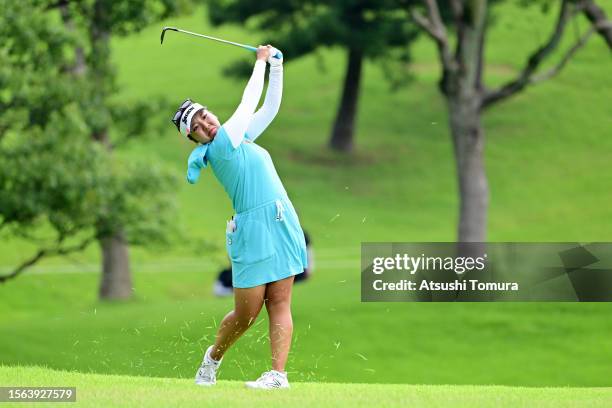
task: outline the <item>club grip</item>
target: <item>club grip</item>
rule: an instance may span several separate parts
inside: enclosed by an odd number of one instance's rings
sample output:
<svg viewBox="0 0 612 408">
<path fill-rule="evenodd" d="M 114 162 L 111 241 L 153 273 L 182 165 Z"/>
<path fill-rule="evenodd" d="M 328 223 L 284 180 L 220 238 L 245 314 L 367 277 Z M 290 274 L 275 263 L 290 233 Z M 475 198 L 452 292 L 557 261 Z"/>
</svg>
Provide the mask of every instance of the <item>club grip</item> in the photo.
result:
<svg viewBox="0 0 612 408">
<path fill-rule="evenodd" d="M 278 59 L 282 59 L 283 57 L 283 56 L 282 52 L 278 51 L 273 57 Z M 254 52 L 257 52 L 257 48 L 252 46 L 245 46 L 243 47 Z"/>
</svg>

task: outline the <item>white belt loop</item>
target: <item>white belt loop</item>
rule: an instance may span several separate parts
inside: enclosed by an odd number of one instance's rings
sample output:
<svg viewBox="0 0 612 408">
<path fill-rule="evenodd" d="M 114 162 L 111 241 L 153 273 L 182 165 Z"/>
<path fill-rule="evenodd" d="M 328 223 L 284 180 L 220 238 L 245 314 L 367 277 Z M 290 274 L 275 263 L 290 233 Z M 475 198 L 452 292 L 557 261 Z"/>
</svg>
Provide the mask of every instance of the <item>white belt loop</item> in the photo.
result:
<svg viewBox="0 0 612 408">
<path fill-rule="evenodd" d="M 281 201 L 277 199 L 275 202 L 277 211 L 276 218 L 277 221 L 282 221 L 283 219 L 283 211 L 284 209 Z"/>
</svg>

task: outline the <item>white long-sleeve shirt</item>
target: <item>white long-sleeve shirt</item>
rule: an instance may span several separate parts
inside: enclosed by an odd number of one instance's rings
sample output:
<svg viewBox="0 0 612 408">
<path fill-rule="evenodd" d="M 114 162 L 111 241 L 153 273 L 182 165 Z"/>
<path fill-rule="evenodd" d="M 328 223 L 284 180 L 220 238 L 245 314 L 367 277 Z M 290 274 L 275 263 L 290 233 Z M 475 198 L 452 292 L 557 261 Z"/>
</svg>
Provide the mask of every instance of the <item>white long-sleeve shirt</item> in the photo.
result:
<svg viewBox="0 0 612 408">
<path fill-rule="evenodd" d="M 269 83 L 264 102 L 261 108 L 255 112 L 263 91 L 266 62 L 261 60 L 257 60 L 254 67 L 253 72 L 245 88 L 241 102 L 234 113 L 223 126 L 228 134 L 233 147 L 238 147 L 243 140 L 245 136 L 252 142 L 267 128 L 277 114 L 280 107 L 282 97 L 283 75 L 283 65 L 270 67 Z"/>
</svg>

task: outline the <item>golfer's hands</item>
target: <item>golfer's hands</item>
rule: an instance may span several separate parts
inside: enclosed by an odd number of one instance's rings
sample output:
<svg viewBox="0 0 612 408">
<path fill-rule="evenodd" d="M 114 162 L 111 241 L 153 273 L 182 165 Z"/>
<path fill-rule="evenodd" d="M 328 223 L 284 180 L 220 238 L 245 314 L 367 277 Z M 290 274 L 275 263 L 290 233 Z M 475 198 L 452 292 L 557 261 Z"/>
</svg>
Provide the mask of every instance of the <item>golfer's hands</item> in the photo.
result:
<svg viewBox="0 0 612 408">
<path fill-rule="evenodd" d="M 263 46 L 261 45 L 257 47 L 256 56 L 257 60 L 260 60 L 267 61 L 270 55 L 270 48 L 267 46 Z"/>
<path fill-rule="evenodd" d="M 280 59 L 275 57 L 280 51 L 276 48 L 270 45 L 268 45 L 269 51 L 270 49 L 270 54 L 267 60 L 270 65 L 270 66 L 274 67 L 275 66 L 281 66 L 283 62 L 283 60 L 281 57 Z"/>
</svg>

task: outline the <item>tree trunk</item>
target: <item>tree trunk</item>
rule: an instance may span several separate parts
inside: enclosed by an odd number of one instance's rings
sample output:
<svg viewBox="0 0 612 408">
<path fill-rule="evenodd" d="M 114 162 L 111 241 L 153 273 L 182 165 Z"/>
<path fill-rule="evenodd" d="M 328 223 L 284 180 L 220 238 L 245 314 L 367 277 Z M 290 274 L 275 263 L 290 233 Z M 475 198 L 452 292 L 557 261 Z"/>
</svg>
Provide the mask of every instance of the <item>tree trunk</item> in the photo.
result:
<svg viewBox="0 0 612 408">
<path fill-rule="evenodd" d="M 453 141 L 459 187 L 460 201 L 458 236 L 458 242 L 486 242 L 486 236 L 488 197 L 488 185 L 483 162 L 484 134 L 481 122 L 479 102 L 479 95 L 467 94 L 449 97 L 448 103 L 450 116 L 450 128 Z"/>
<path fill-rule="evenodd" d="M 475 242 L 484 243 L 486 239 L 488 201 L 488 186 L 483 161 L 484 133 L 481 122 L 481 109 L 483 96 L 482 83 L 484 41 L 487 11 L 487 0 L 474 0 L 469 2 L 463 2 L 462 16 L 457 21 L 458 39 L 456 57 L 456 67 L 449 73 L 448 86 L 446 94 L 449 113 L 451 135 L 453 143 L 459 189 L 460 208 L 457 240 L 460 244 L 459 249 L 461 254 L 483 256 L 479 252 L 484 248 L 478 245 L 460 245 L 464 243 Z"/>
<path fill-rule="evenodd" d="M 106 109 L 104 105 L 112 79 L 112 73 L 109 68 L 110 60 L 110 34 L 106 28 L 106 10 L 102 1 L 97 1 L 94 6 L 94 19 L 89 34 L 93 50 L 91 56 L 87 62 L 83 47 L 76 47 L 76 53 L 75 64 L 68 69 L 76 76 L 82 76 L 88 73 L 97 85 L 100 109 Z M 100 299 L 125 299 L 132 296 L 132 283 L 130 270 L 128 246 L 122 230 L 115 232 L 109 236 L 104 228 L 105 220 L 98 220 L 99 226 L 98 235 L 107 237 L 98 240 L 102 251 L 102 275 L 99 290 Z M 110 149 L 110 141 L 108 135 L 108 126 L 104 125 L 100 128 L 94 130 L 91 136 L 93 142 L 100 143 Z M 60 5 L 60 12 L 64 23 L 70 30 L 74 30 L 74 23 L 69 13 L 66 1 Z"/>
<path fill-rule="evenodd" d="M 126 299 L 132 295 L 132 283 L 129 263 L 128 246 L 123 229 L 114 227 L 109 231 L 108 221 L 102 218 L 98 222 L 99 226 L 98 235 L 102 237 L 100 243 L 103 252 L 102 269 L 102 277 L 99 293 L 101 299 Z M 91 25 L 89 29 L 89 35 L 92 48 L 87 62 L 91 79 L 96 86 L 97 91 L 94 103 L 98 104 L 98 109 L 108 111 L 107 100 L 113 92 L 114 74 L 111 65 L 111 59 L 109 21 L 110 17 L 108 7 L 105 1 L 96 0 L 93 6 L 93 16 Z M 106 121 L 96 124 L 91 136 L 93 142 L 101 144 L 110 150 L 111 146 L 108 130 L 110 124 Z"/>
<path fill-rule="evenodd" d="M 346 152 L 352 151 L 353 145 L 354 125 L 358 103 L 361 77 L 362 70 L 363 54 L 362 50 L 350 48 L 348 54 L 348 64 L 345 77 L 341 101 L 336 116 L 330 141 L 330 147 L 335 150 Z"/>
<path fill-rule="evenodd" d="M 101 217 L 98 222 L 99 227 L 98 230 L 99 236 L 103 236 L 99 240 L 102 251 L 102 275 L 99 293 L 100 299 L 106 300 L 125 299 L 131 297 L 133 288 L 130 269 L 128 244 L 125 238 L 124 232 L 120 229 L 116 231 L 107 229 L 108 221 Z M 92 134 L 92 138 L 95 142 L 100 143 L 108 148 L 110 144 L 108 132 L 106 130 Z"/>
<path fill-rule="evenodd" d="M 103 267 L 101 283 L 99 293 L 100 299 L 112 300 L 127 299 L 132 296 L 133 289 L 130 269 L 128 247 L 122 232 L 119 232 L 112 236 L 100 239 L 100 244 L 103 257 L 102 267 Z"/>
<path fill-rule="evenodd" d="M 73 75 L 79 77 L 84 76 L 86 71 L 85 54 L 83 48 L 79 45 L 75 50 L 75 60 L 74 65 L 68 67 L 69 72 Z M 59 4 L 60 12 L 63 21 L 66 27 L 72 32 L 76 31 L 75 30 L 74 22 L 69 12 L 68 7 L 68 1 L 64 1 Z"/>
</svg>

